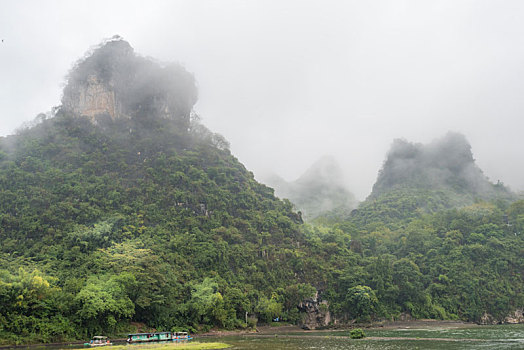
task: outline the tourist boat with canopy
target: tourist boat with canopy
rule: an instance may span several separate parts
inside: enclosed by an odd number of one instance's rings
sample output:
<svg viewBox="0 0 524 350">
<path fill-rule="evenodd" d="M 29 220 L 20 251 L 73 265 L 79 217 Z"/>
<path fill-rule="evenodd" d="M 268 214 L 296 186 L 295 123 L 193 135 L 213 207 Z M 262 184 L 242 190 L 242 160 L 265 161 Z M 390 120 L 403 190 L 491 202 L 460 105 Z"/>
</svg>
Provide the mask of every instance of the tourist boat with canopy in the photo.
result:
<svg viewBox="0 0 524 350">
<path fill-rule="evenodd" d="M 155 333 L 140 333 L 128 334 L 127 342 L 130 343 L 152 342 L 173 341 L 180 341 L 189 340 L 193 338 L 186 332 L 157 332 Z"/>
<path fill-rule="evenodd" d="M 112 344 L 109 339 L 105 336 L 94 336 L 88 343 L 84 343 L 84 346 L 88 347 L 92 347 L 107 346 L 112 345 Z"/>
</svg>

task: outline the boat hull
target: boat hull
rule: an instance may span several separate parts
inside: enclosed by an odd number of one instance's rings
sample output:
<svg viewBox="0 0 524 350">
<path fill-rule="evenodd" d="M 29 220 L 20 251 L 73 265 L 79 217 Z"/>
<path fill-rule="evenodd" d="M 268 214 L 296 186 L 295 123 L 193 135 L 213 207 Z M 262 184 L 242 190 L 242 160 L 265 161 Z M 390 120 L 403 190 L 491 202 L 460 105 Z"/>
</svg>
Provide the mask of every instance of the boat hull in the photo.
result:
<svg viewBox="0 0 524 350">
<path fill-rule="evenodd" d="M 84 343 L 84 346 L 87 347 L 94 347 L 109 346 L 114 344 L 111 343 L 95 344 L 88 343 Z"/>
</svg>

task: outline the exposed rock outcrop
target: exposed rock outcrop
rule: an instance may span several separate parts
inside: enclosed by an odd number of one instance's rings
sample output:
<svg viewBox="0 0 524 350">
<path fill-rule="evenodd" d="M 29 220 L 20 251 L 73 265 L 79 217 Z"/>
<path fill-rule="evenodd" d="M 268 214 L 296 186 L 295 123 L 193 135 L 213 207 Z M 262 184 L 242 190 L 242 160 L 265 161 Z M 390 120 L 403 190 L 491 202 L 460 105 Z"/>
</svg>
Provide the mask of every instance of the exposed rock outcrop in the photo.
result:
<svg viewBox="0 0 524 350">
<path fill-rule="evenodd" d="M 122 116 L 122 112 L 116 107 L 115 92 L 101 83 L 96 75 L 92 75 L 88 77 L 85 85 L 73 92 L 63 101 L 63 105 L 67 110 L 71 111 L 76 115 L 89 117 L 93 120 L 95 120 L 96 116 L 106 114 L 113 118 Z"/>
<path fill-rule="evenodd" d="M 178 64 L 161 64 L 155 61 L 136 55 L 132 47 L 120 37 L 116 36 L 102 44 L 87 55 L 76 64 L 69 74 L 62 98 L 62 111 L 79 116 L 87 116 L 95 123 L 98 116 L 108 116 L 112 118 L 166 118 L 175 120 L 183 128 L 188 128 L 190 121 L 190 114 L 197 99 L 197 91 L 193 76 Z"/>
<path fill-rule="evenodd" d="M 319 298 L 318 291 L 313 298 L 307 299 L 300 303 L 299 309 L 305 313 L 302 322 L 302 328 L 310 330 L 328 326 L 332 320 L 331 315 L 329 311 L 329 307 L 328 302 Z"/>
<path fill-rule="evenodd" d="M 509 324 L 520 324 L 524 323 L 524 309 L 520 308 L 522 309 L 518 309 L 511 313 L 507 315 L 504 321 Z"/>
<path fill-rule="evenodd" d="M 481 318 L 479 324 L 485 325 L 506 324 L 520 324 L 524 323 L 524 309 L 517 309 L 508 314 L 505 318 L 501 320 L 496 318 L 492 315 L 485 312 Z"/>
</svg>

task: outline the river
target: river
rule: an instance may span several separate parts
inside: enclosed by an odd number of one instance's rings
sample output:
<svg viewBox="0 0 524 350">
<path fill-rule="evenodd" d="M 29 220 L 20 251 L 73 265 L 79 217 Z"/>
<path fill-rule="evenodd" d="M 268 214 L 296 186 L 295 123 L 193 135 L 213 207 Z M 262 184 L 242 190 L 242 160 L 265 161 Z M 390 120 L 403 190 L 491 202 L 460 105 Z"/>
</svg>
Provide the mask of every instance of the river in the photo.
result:
<svg viewBox="0 0 524 350">
<path fill-rule="evenodd" d="M 373 329 L 365 330 L 367 338 L 358 340 L 348 338 L 349 331 L 290 332 L 276 334 L 224 336 L 220 337 L 216 336 L 197 338 L 198 342 L 212 342 L 216 341 L 231 344 L 234 349 L 258 350 L 329 349 L 337 350 L 356 349 L 366 350 L 383 349 L 387 350 L 414 349 L 498 349 L 524 349 L 524 324 L 516 325 L 480 326 L 472 327 L 434 327 L 387 329 Z"/>
<path fill-rule="evenodd" d="M 478 326 L 471 325 L 452 326 L 423 326 L 417 325 L 405 327 L 400 327 L 365 329 L 366 339 L 349 339 L 349 331 L 296 331 L 276 330 L 272 333 L 219 336 L 196 336 L 194 341 L 201 342 L 218 342 L 230 344 L 234 350 L 295 350 L 302 349 L 329 350 L 353 350 L 402 350 L 427 349 L 444 350 L 464 349 L 509 350 L 524 349 L 524 324 L 516 325 Z M 16 347 L 17 350 L 25 349 L 30 350 L 55 350 L 62 349 L 73 350 L 83 347 L 79 345 L 71 346 L 58 345 L 44 346 Z M 129 345 L 129 350 L 139 350 L 141 345 Z"/>
</svg>

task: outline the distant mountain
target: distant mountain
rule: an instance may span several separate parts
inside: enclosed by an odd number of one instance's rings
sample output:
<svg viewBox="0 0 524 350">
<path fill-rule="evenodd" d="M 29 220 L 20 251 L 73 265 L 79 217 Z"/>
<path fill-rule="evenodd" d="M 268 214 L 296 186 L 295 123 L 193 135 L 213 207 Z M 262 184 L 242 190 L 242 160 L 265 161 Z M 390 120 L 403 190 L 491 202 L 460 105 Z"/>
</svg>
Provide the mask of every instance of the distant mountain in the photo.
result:
<svg viewBox="0 0 524 350">
<path fill-rule="evenodd" d="M 354 196 L 346 187 L 344 183 L 344 175 L 337 161 L 332 156 L 324 156 L 317 161 L 302 175 L 296 181 L 288 182 L 275 174 L 264 180 L 270 186 L 275 188 L 275 192 L 279 197 L 289 199 L 302 213 L 304 218 L 311 219 L 326 215 L 333 216 L 345 217 L 356 207 L 358 203 Z"/>
<path fill-rule="evenodd" d="M 471 149 L 471 145 L 462 134 L 450 132 L 442 138 L 425 145 L 400 139 L 395 140 L 379 173 L 371 194 L 361 206 L 358 211 L 371 209 L 381 211 L 382 206 L 389 209 L 382 214 L 389 219 L 411 217 L 420 211 L 429 212 L 447 208 L 469 205 L 479 200 L 511 200 L 516 199 L 515 195 L 501 183 L 492 184 L 475 162 Z M 391 205 L 394 201 L 398 205 Z"/>
</svg>

